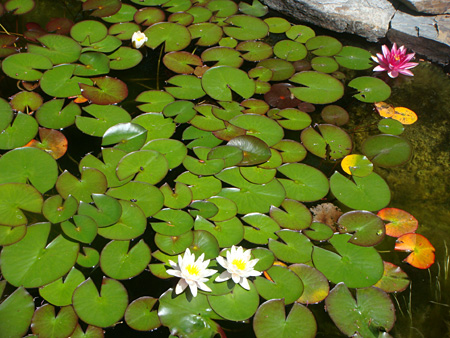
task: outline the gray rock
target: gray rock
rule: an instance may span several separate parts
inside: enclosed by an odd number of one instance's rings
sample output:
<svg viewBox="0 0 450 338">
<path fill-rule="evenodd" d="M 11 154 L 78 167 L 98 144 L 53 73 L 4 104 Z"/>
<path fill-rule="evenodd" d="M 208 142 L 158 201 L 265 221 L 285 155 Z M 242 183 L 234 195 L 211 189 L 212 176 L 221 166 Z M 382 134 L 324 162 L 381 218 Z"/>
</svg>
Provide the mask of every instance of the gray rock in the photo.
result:
<svg viewBox="0 0 450 338">
<path fill-rule="evenodd" d="M 414 11 L 421 13 L 432 14 L 441 14 L 450 13 L 450 0 L 398 0 Z"/>
<path fill-rule="evenodd" d="M 450 16 L 446 15 L 430 16 L 415 16 L 397 11 L 391 22 L 391 28 L 388 33 L 387 36 L 391 42 L 395 42 L 399 45 L 405 45 L 417 53 L 427 56 L 430 60 L 444 64 L 450 63 Z"/>
<path fill-rule="evenodd" d="M 395 8 L 389 0 L 285 0 L 263 0 L 270 8 L 300 20 L 304 21 L 338 32 L 343 32 L 356 34 L 366 38 L 368 40 L 374 42 L 381 38 L 385 37 L 389 27 L 389 23 L 395 12 Z"/>
</svg>

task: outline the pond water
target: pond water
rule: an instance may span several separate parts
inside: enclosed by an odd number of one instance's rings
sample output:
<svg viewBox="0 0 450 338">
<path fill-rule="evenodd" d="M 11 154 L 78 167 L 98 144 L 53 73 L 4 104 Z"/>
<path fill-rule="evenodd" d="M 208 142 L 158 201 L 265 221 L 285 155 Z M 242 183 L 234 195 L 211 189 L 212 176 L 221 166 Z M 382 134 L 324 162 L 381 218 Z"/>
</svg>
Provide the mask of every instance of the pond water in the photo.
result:
<svg viewBox="0 0 450 338">
<path fill-rule="evenodd" d="M 413 158 L 405 165 L 390 169 L 376 168 L 376 172 L 386 180 L 393 194 L 390 206 L 402 209 L 414 215 L 419 221 L 419 232 L 427 237 L 436 249 L 436 263 L 428 270 L 416 269 L 402 262 L 406 254 L 393 251 L 395 239 L 387 240 L 377 249 L 381 251 L 384 259 L 401 266 L 412 281 L 411 288 L 393 297 L 396 308 L 397 321 L 392 332 L 392 336 L 401 338 L 442 337 L 450 335 L 450 266 L 448 248 L 450 241 L 450 79 L 445 69 L 422 59 L 419 65 L 413 69 L 415 76 L 411 78 L 401 78 L 390 80 L 392 92 L 389 102 L 396 106 L 406 106 L 418 114 L 418 122 L 407 127 L 403 135 L 410 143 L 414 150 Z M 121 79 L 127 82 L 130 93 L 127 101 L 121 105 L 128 111 L 137 114 L 135 96 L 142 91 L 156 88 L 157 52 L 147 51 L 141 64 L 133 69 L 120 74 Z M 371 106 L 355 100 L 349 100 L 345 106 L 351 118 L 348 127 L 357 149 L 367 136 L 377 132 L 376 124 L 380 117 Z M 38 0 L 37 7 L 42 9 L 20 19 L 45 23 L 50 18 L 62 13 L 73 14 L 72 1 L 62 1 L 55 6 L 55 1 Z M 72 127 L 65 131 L 70 144 L 79 144 L 78 149 L 71 149 L 71 157 L 78 162 L 87 152 L 98 151 L 101 141 L 97 138 L 89 138 Z M 323 309 L 323 303 L 308 306 L 316 317 L 319 326 L 317 337 L 342 337 Z M 168 328 L 161 328 L 153 332 L 145 332 L 129 331 L 124 323 L 106 330 L 106 337 L 168 337 Z M 130 294 L 130 300 L 150 294 L 139 287 L 150 282 L 149 274 L 142 274 L 137 277 L 123 282 Z M 382 44 L 370 44 L 356 37 L 338 34 L 315 28 L 319 32 L 337 37 L 342 43 L 363 47 L 374 53 L 379 51 Z M 243 323 L 233 325 L 223 323 L 228 337 L 254 337 L 250 325 Z M 7 97 L 16 91 L 10 86 L 15 81 L 2 81 L 0 91 L 1 97 Z M 64 168 L 75 172 L 75 167 L 70 158 L 63 158 L 59 164 Z M 167 289 L 167 285 L 154 285 L 151 296 L 157 297 Z M 159 75 L 161 84 L 173 74 L 163 72 Z M 98 269 L 91 274 L 95 278 L 101 276 L 102 270 Z M 310 115 L 318 121 L 320 109 Z M 172 177 L 178 176 L 180 172 L 172 172 Z M 183 129 L 177 129 L 177 134 L 181 135 Z M 330 166 L 330 171 L 334 170 L 332 164 L 325 164 Z"/>
</svg>

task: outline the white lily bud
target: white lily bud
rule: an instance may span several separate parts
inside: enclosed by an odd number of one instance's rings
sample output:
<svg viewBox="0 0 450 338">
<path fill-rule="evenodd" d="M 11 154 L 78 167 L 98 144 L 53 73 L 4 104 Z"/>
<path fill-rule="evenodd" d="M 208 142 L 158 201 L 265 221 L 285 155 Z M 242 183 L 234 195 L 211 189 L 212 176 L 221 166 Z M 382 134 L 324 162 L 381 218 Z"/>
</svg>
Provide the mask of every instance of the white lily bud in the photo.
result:
<svg viewBox="0 0 450 338">
<path fill-rule="evenodd" d="M 132 38 L 132 44 L 134 48 L 138 49 L 142 47 L 148 39 L 148 38 L 145 34 L 140 31 L 136 31 L 138 32 L 133 33 Z"/>
</svg>

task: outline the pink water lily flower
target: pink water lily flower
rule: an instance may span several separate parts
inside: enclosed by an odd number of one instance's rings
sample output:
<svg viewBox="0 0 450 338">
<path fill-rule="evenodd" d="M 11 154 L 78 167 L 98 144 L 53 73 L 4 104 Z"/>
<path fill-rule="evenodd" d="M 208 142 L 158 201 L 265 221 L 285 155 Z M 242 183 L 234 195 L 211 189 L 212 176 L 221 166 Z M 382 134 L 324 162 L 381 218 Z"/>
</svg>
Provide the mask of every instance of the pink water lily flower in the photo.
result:
<svg viewBox="0 0 450 338">
<path fill-rule="evenodd" d="M 398 48 L 395 42 L 390 51 L 386 45 L 382 45 L 382 53 L 384 54 L 377 53 L 376 56 L 372 56 L 372 59 L 379 64 L 379 65 L 374 68 L 373 71 L 387 71 L 388 75 L 392 78 L 396 78 L 400 74 L 411 76 L 415 75 L 409 70 L 419 64 L 414 62 L 409 62 L 415 55 L 415 53 L 407 54 L 405 46 Z"/>
</svg>

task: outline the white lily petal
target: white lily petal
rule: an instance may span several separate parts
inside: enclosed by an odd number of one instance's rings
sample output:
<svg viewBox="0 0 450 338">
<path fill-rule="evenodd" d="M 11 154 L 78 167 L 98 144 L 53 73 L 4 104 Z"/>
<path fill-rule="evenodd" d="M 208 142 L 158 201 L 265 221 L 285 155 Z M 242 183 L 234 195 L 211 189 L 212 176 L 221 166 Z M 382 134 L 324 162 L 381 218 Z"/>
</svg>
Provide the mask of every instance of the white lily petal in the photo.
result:
<svg viewBox="0 0 450 338">
<path fill-rule="evenodd" d="M 247 278 L 242 278 L 241 282 L 239 283 L 244 289 L 249 290 L 250 290 L 250 286 L 248 281 Z"/>
<path fill-rule="evenodd" d="M 179 294 L 185 290 L 188 285 L 185 281 L 184 279 L 180 279 L 176 286 L 175 291 L 176 294 Z"/>
<path fill-rule="evenodd" d="M 217 282 L 222 282 L 230 279 L 231 278 L 231 274 L 227 271 L 225 271 L 221 273 L 215 280 Z"/>
</svg>

